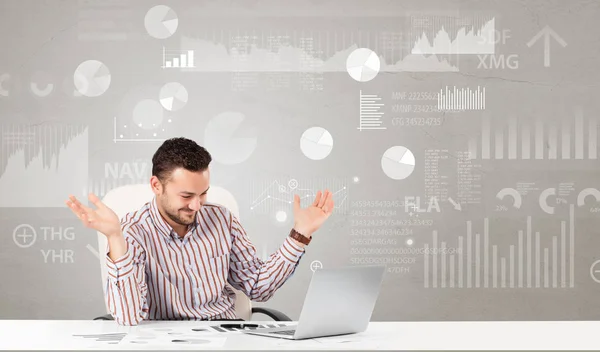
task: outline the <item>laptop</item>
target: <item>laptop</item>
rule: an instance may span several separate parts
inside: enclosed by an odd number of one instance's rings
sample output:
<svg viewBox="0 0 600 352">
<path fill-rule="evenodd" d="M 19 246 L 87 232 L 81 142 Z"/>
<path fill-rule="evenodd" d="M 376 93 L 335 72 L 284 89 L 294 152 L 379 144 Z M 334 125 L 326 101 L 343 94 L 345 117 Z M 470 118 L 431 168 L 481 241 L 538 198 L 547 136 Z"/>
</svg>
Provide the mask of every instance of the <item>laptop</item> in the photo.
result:
<svg viewBox="0 0 600 352">
<path fill-rule="evenodd" d="M 297 324 L 273 328 L 260 328 L 244 331 L 242 333 L 264 336 L 296 340 L 319 337 L 351 334 L 365 331 L 368 325 L 377 300 L 385 271 L 386 266 L 347 266 L 342 268 L 326 269 L 320 269 L 314 272 L 307 292 L 299 319 Z"/>
</svg>

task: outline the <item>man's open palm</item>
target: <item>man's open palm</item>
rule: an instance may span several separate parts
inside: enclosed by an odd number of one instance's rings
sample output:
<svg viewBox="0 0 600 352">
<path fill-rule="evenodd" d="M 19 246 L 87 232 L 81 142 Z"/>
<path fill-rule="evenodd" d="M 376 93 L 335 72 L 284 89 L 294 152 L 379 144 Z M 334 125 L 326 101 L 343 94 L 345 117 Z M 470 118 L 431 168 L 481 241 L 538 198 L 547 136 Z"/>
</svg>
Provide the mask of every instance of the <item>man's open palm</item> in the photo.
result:
<svg viewBox="0 0 600 352">
<path fill-rule="evenodd" d="M 84 205 L 72 195 L 69 196 L 69 200 L 65 201 L 67 205 L 86 227 L 94 229 L 108 236 L 119 234 L 121 230 L 120 220 L 114 211 L 102 203 L 100 199 L 95 194 L 90 193 L 88 197 L 89 201 L 97 207 L 97 209 L 90 208 Z"/>
<path fill-rule="evenodd" d="M 294 195 L 294 203 L 293 207 L 295 230 L 304 235 L 310 236 L 314 231 L 318 230 L 325 221 L 333 213 L 334 207 L 333 195 L 328 189 L 323 193 L 319 190 L 312 205 L 306 208 L 301 208 L 300 202 L 301 200 L 297 194 Z"/>
</svg>

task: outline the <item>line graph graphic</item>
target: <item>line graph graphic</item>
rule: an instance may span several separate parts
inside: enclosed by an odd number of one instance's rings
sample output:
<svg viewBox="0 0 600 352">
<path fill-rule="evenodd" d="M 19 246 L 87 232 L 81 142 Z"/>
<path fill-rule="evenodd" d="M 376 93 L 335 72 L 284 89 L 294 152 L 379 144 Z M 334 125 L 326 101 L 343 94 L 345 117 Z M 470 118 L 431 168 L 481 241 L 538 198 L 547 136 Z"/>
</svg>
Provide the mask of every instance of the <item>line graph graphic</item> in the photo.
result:
<svg viewBox="0 0 600 352">
<path fill-rule="evenodd" d="M 0 208 L 32 208 L 65 207 L 64 201 L 69 194 L 87 199 L 88 164 L 88 128 L 81 126 L 57 125 L 4 125 L 0 126 L 0 135 L 2 139 L 2 144 L 0 148 L 0 193 L 4 196 L 0 197 Z"/>
<path fill-rule="evenodd" d="M 250 44 L 244 45 L 244 50 L 233 48 L 228 52 L 224 45 L 204 40 L 186 38 L 184 37 L 181 44 L 192 48 L 196 51 L 210 53 L 202 57 L 196 58 L 196 68 L 182 68 L 182 72 L 294 72 L 298 73 L 305 72 L 314 73 L 337 72 L 346 72 L 346 59 L 351 53 L 360 48 L 358 44 L 352 44 L 336 53 L 328 59 L 323 59 L 313 56 L 309 51 L 302 48 L 286 47 L 273 52 L 261 48 L 256 44 Z M 381 67 L 380 72 L 458 72 L 458 67 L 452 64 L 446 59 L 440 58 L 435 55 L 425 56 L 416 54 L 412 54 L 393 62 L 380 54 Z"/>
<path fill-rule="evenodd" d="M 349 208 L 348 196 L 349 192 L 348 181 L 344 180 L 328 179 L 319 179 L 303 181 L 302 182 L 294 178 L 282 178 L 277 180 L 259 181 L 253 182 L 251 189 L 252 189 L 250 210 L 262 214 L 271 214 L 278 217 L 293 213 L 291 213 L 293 205 L 294 194 L 298 194 L 301 200 L 301 206 L 305 207 L 312 203 L 318 190 L 324 191 L 327 189 L 332 193 L 335 206 L 334 213 L 345 214 Z"/>
<path fill-rule="evenodd" d="M 331 29 L 328 22 L 318 19 L 311 19 L 311 27 L 306 26 L 306 21 L 290 18 L 263 18 L 259 23 L 245 24 L 241 21 L 228 24 L 227 19 L 222 19 L 205 22 L 206 29 L 195 31 L 194 35 L 181 35 L 179 46 L 203 54 L 195 57 L 195 68 L 182 68 L 181 72 L 233 72 L 312 73 L 345 72 L 347 68 L 347 59 L 358 49 L 363 48 L 371 50 L 378 56 L 380 63 L 379 72 L 458 72 L 458 57 L 441 54 L 424 54 L 418 53 L 417 43 L 408 36 L 412 31 L 409 17 L 383 17 L 367 19 L 359 31 L 351 19 L 341 23 L 335 31 Z"/>
<path fill-rule="evenodd" d="M 499 245 L 490 244 L 489 218 L 483 218 L 483 234 L 474 232 L 472 220 L 466 222 L 466 246 L 464 236 L 458 236 L 457 253 L 448 254 L 447 242 L 443 241 L 438 245 L 438 230 L 432 231 L 432 245 L 424 244 L 424 288 L 558 288 L 575 287 L 575 211 L 573 203 L 569 207 L 569 221 L 560 220 L 560 235 L 546 236 L 534 230 L 531 216 L 527 217 L 526 229 L 518 230 L 516 234 L 510 234 L 518 243 L 509 245 L 508 256 L 499 256 Z M 434 253 L 431 249 L 439 250 L 440 254 Z M 548 244 L 544 248 L 542 242 Z"/>
<path fill-rule="evenodd" d="M 486 19 L 465 17 L 465 16 L 416 15 L 410 17 L 411 21 L 412 35 L 414 42 L 411 53 L 415 54 L 434 55 L 445 54 L 494 54 L 495 50 L 495 18 Z"/>
</svg>

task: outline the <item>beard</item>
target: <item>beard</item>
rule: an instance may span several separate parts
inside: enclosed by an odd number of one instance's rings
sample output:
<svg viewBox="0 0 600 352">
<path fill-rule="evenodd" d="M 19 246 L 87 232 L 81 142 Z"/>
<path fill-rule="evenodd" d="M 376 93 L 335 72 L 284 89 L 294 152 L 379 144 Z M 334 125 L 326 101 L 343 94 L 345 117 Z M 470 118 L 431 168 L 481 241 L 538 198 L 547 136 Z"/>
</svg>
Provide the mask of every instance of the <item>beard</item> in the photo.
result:
<svg viewBox="0 0 600 352">
<path fill-rule="evenodd" d="M 166 196 L 161 196 L 160 201 L 165 213 L 171 220 L 180 225 L 187 226 L 194 223 L 196 214 L 193 210 L 187 208 L 175 209 L 172 207 L 166 198 Z"/>
</svg>

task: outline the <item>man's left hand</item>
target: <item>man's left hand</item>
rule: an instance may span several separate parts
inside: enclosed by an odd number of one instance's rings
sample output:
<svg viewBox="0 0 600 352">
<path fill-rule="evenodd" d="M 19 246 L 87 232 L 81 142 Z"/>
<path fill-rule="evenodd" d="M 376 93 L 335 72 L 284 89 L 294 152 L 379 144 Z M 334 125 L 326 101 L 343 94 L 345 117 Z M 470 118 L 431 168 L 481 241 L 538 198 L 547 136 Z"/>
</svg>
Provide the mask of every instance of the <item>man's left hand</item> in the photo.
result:
<svg viewBox="0 0 600 352">
<path fill-rule="evenodd" d="M 328 190 L 324 192 L 318 191 L 314 201 L 311 206 L 303 209 L 300 206 L 300 197 L 295 194 L 294 197 L 294 206 L 293 210 L 294 214 L 294 229 L 301 234 L 307 237 L 311 237 L 313 232 L 319 229 L 319 228 L 332 213 L 334 208 L 333 194 Z"/>
</svg>

